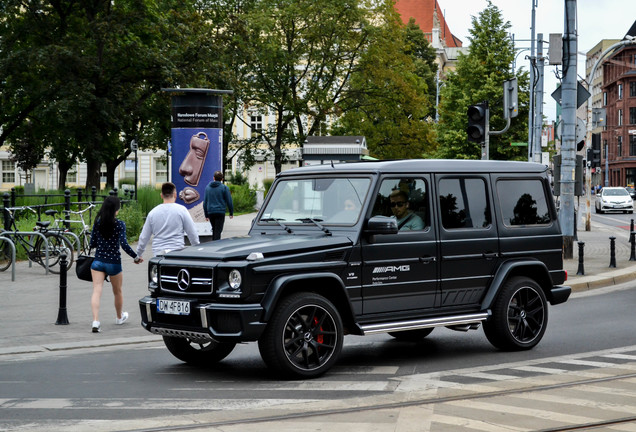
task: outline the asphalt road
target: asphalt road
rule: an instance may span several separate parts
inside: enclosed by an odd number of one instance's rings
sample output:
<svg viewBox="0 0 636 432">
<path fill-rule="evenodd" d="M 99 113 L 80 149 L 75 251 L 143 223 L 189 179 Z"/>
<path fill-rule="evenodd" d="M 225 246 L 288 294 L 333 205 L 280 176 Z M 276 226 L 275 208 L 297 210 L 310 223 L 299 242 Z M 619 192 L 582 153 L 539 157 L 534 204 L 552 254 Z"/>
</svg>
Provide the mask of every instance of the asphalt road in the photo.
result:
<svg viewBox="0 0 636 432">
<path fill-rule="evenodd" d="M 515 364 L 542 368 L 568 356 L 622 348 L 635 345 L 633 312 L 636 308 L 636 298 L 631 283 L 613 287 L 575 294 L 567 303 L 550 308 L 548 329 L 542 342 L 531 351 L 507 353 L 495 350 L 487 341 L 481 330 L 464 333 L 439 328 L 419 344 L 399 342 L 386 335 L 347 338 L 339 363 L 324 377 L 309 381 L 278 381 L 269 372 L 260 358 L 256 344 L 240 344 L 230 356 L 214 368 L 198 369 L 184 364 L 171 356 L 160 342 L 62 351 L 46 356 L 23 354 L 5 358 L 0 364 L 0 430 L 15 431 L 38 430 L 143 430 L 151 425 L 180 425 L 190 422 L 193 416 L 215 413 L 222 417 L 234 413 L 242 418 L 258 412 L 277 413 L 301 412 L 309 407 L 353 407 L 361 400 L 376 397 L 385 400 L 400 400 L 413 382 L 421 383 L 443 374 L 456 385 L 470 385 L 475 371 Z M 533 377 L 525 372 L 518 379 Z"/>
</svg>

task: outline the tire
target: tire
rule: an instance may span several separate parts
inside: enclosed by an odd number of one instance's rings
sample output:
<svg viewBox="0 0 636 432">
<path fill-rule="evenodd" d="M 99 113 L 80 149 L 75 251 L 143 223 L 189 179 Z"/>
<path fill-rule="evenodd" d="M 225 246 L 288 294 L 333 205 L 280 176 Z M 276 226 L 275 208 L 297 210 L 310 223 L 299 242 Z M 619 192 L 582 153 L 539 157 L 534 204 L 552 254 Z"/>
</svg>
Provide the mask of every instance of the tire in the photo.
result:
<svg viewBox="0 0 636 432">
<path fill-rule="evenodd" d="M 224 359 L 232 352 L 236 345 L 235 343 L 221 343 L 212 341 L 201 343 L 195 341 L 188 338 L 184 338 L 168 336 L 163 336 L 163 340 L 165 345 L 172 355 L 178 359 L 186 363 L 198 366 L 208 366 L 216 363 Z"/>
<path fill-rule="evenodd" d="M 67 271 L 71 268 L 74 261 L 73 245 L 67 238 L 60 234 L 50 233 L 45 233 L 49 246 L 49 271 L 55 274 L 59 274 L 60 271 L 59 264 L 62 252 L 65 252 L 67 256 Z M 44 241 L 39 236 L 34 246 L 35 250 L 35 258 L 40 265 L 45 266 L 46 264 L 46 255 Z"/>
<path fill-rule="evenodd" d="M 403 331 L 395 332 L 389 332 L 388 334 L 396 339 L 400 341 L 409 342 L 415 342 L 419 341 L 427 336 L 432 332 L 434 328 L 432 326 L 431 328 L 427 328 L 412 330 Z"/>
<path fill-rule="evenodd" d="M 8 242 L 4 240 L 0 242 L 0 271 L 4 271 L 10 267 L 12 263 L 12 249 Z"/>
<path fill-rule="evenodd" d="M 79 236 L 80 248 L 80 253 L 85 255 L 89 255 L 90 253 L 90 232 L 86 231 L 82 231 Z"/>
<path fill-rule="evenodd" d="M 502 350 L 515 351 L 530 349 L 537 345 L 544 335 L 547 326 L 548 318 L 547 300 L 540 286 L 534 280 L 524 277 L 513 277 L 505 283 L 494 302 L 490 319 L 484 323 L 484 332 L 492 345 Z"/>
<path fill-rule="evenodd" d="M 282 299 L 275 309 L 271 319 L 258 342 L 259 350 L 264 361 L 269 367 L 284 378 L 297 379 L 315 378 L 323 374 L 331 368 L 337 360 L 342 349 L 344 333 L 342 321 L 336 308 L 329 300 L 317 294 L 305 292 L 301 292 Z"/>
</svg>

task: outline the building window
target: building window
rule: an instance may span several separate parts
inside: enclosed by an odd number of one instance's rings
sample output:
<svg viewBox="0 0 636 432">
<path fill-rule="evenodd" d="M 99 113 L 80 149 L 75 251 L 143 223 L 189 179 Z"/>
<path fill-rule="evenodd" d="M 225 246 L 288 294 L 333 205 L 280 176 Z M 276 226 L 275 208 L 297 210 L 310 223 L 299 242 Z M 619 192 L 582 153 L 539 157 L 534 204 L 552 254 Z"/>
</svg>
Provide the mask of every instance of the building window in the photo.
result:
<svg viewBox="0 0 636 432">
<path fill-rule="evenodd" d="M 168 175 L 166 162 L 160 159 L 155 159 L 155 176 L 156 182 L 161 182 L 163 183 L 168 181 Z"/>
<path fill-rule="evenodd" d="M 250 122 L 251 136 L 254 137 L 258 135 L 259 135 L 263 128 L 263 124 L 262 115 L 255 113 L 254 113 L 250 115 Z"/>
<path fill-rule="evenodd" d="M 631 83 L 630 81 L 630 97 L 636 97 L 636 81 L 632 81 Z"/>
<path fill-rule="evenodd" d="M 607 155 L 608 149 L 607 140 L 603 140 L 603 159 L 607 159 Z"/>
<path fill-rule="evenodd" d="M 2 160 L 2 183 L 15 183 L 15 162 L 7 160 Z"/>
<path fill-rule="evenodd" d="M 619 100 L 623 99 L 623 84 L 618 84 L 618 98 Z"/>
<path fill-rule="evenodd" d="M 622 136 L 618 136 L 617 139 L 617 155 L 618 157 L 622 157 Z"/>
<path fill-rule="evenodd" d="M 125 166 L 124 164 L 125 169 L 124 174 L 124 178 L 133 179 L 135 178 L 135 166 L 136 168 L 135 160 L 125 160 Z"/>
<path fill-rule="evenodd" d="M 636 156 L 636 135 L 630 135 L 629 138 L 630 156 Z"/>
<path fill-rule="evenodd" d="M 636 124 L 636 107 L 630 107 L 629 110 L 629 114 L 630 124 Z"/>
<path fill-rule="evenodd" d="M 618 126 L 622 126 L 623 124 L 623 111 L 622 109 L 618 109 Z"/>
<path fill-rule="evenodd" d="M 107 180 L 107 169 L 106 164 L 102 164 L 100 168 L 100 182 L 101 182 L 105 183 Z"/>
<path fill-rule="evenodd" d="M 68 170 L 66 179 L 67 183 L 77 183 L 78 181 L 77 177 L 79 176 L 77 174 L 78 170 L 78 166 L 75 164 Z"/>
<path fill-rule="evenodd" d="M 607 92 L 603 92 L 603 105 L 606 106 L 608 102 L 607 97 Z"/>
</svg>

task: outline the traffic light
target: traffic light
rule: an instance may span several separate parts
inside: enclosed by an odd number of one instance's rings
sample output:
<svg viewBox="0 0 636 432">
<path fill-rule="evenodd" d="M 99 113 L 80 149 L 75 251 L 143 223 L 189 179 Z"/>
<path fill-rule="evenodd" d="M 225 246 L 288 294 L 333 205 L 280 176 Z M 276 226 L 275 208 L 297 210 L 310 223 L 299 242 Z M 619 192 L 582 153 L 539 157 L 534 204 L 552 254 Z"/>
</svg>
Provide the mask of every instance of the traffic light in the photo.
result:
<svg viewBox="0 0 636 432">
<path fill-rule="evenodd" d="M 469 106 L 467 111 L 468 119 L 467 135 L 470 142 L 476 142 L 481 143 L 485 142 L 487 130 L 488 110 L 488 106 L 487 101 Z"/>
<path fill-rule="evenodd" d="M 600 134 L 592 134 L 592 140 L 591 147 L 588 152 L 587 156 L 589 161 L 592 168 L 601 168 L 601 149 Z"/>
<path fill-rule="evenodd" d="M 587 149 L 587 159 L 589 163 L 591 168 L 599 168 L 601 165 L 600 154 L 600 150 L 598 149 L 591 148 Z"/>
</svg>

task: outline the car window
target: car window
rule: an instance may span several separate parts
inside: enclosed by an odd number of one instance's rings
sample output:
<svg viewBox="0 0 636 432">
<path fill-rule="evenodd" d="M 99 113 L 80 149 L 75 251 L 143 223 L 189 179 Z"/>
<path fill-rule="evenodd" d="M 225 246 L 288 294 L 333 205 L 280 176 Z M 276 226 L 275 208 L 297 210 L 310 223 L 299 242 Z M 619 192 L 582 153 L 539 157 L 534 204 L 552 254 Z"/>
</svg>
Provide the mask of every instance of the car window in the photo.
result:
<svg viewBox="0 0 636 432">
<path fill-rule="evenodd" d="M 506 226 L 521 226 L 545 224 L 550 223 L 550 214 L 546 195 L 542 184 L 540 180 L 532 180 L 528 179 L 516 180 L 506 180 L 497 181 L 497 189 L 500 203 L 502 220 Z"/>
<path fill-rule="evenodd" d="M 423 230 L 430 226 L 430 217 L 428 191 L 427 183 L 424 179 L 416 178 L 393 178 L 383 180 L 373 206 L 372 216 L 379 215 L 387 216 L 396 218 L 399 232 Z"/>
<path fill-rule="evenodd" d="M 484 180 L 479 178 L 458 177 L 460 178 L 444 178 L 439 181 L 439 202 L 442 221 L 442 226 L 446 229 L 471 228 L 488 228 L 491 224 L 492 218 L 486 190 L 486 184 Z"/>
</svg>

